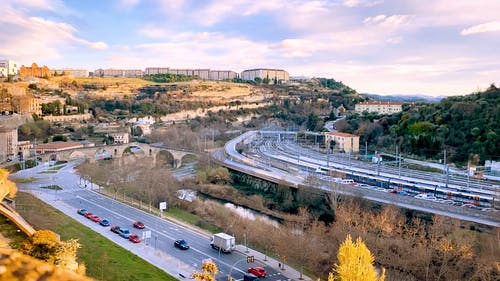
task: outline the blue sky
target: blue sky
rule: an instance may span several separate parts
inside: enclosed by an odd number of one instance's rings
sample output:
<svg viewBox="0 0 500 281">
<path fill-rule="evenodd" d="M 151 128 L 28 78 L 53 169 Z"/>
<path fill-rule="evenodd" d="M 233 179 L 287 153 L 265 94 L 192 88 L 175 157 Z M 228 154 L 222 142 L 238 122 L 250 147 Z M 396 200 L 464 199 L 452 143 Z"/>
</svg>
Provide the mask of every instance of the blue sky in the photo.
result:
<svg viewBox="0 0 500 281">
<path fill-rule="evenodd" d="M 332 0 L 316 1 L 294 0 L 101 0 L 70 1 L 50 0 L 1 0 L 0 5 L 0 58 L 11 59 L 23 64 L 29 64 L 34 61 L 52 68 L 72 67 L 93 70 L 99 68 L 144 68 L 150 66 L 193 68 L 230 69 L 239 72 L 245 69 L 261 67 L 284 68 L 293 76 L 327 77 L 342 81 L 360 92 L 394 94 L 462 95 L 488 87 L 492 83 L 500 84 L 500 1 L 496 0 Z"/>
</svg>

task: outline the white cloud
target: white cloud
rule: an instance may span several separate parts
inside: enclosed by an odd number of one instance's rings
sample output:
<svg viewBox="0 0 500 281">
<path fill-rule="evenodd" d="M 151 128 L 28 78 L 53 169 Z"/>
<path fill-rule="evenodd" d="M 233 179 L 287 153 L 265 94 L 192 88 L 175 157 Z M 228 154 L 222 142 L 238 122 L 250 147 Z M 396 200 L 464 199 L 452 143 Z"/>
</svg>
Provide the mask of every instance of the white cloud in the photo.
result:
<svg viewBox="0 0 500 281">
<path fill-rule="evenodd" d="M 126 8 L 130 8 L 135 6 L 135 5 L 139 4 L 141 0 L 119 0 L 119 5 Z"/>
<path fill-rule="evenodd" d="M 344 0 L 343 3 L 343 5 L 351 8 L 356 7 L 370 7 L 375 6 L 384 2 L 383 0 Z"/>
<path fill-rule="evenodd" d="M 64 56 L 61 52 L 63 48 L 72 47 L 84 47 L 96 49 L 103 49 L 108 46 L 103 42 L 92 42 L 78 36 L 76 28 L 67 23 L 55 21 L 39 17 L 31 16 L 29 14 L 30 9 L 38 9 L 41 4 L 52 2 L 50 1 L 36 1 L 27 6 L 13 5 L 7 2 L 0 3 L 0 9 L 2 12 L 2 17 L 0 17 L 0 24 L 4 27 L 0 31 L 0 56 L 11 58 L 20 61 L 25 60 L 32 61 L 58 59 Z"/>
<path fill-rule="evenodd" d="M 89 44 L 91 48 L 99 50 L 103 50 L 108 48 L 108 45 L 105 43 L 100 41 L 98 42 L 90 42 Z"/>
<path fill-rule="evenodd" d="M 460 34 L 465 36 L 468 35 L 480 33 L 491 32 L 500 31 L 500 21 L 491 21 L 493 22 L 489 22 L 472 26 L 468 28 L 462 30 Z"/>
<path fill-rule="evenodd" d="M 411 16 L 407 15 L 397 15 L 387 16 L 383 14 L 373 17 L 371 17 L 365 18 L 363 22 L 368 25 L 375 25 L 383 27 L 392 28 L 396 28 L 406 23 L 407 23 Z"/>
</svg>

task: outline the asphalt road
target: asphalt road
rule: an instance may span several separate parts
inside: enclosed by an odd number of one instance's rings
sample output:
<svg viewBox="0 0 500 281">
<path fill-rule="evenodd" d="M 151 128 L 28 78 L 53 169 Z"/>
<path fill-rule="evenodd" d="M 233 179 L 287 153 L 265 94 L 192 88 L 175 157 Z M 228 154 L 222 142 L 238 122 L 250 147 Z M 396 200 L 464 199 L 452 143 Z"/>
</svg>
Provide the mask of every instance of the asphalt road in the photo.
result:
<svg viewBox="0 0 500 281">
<path fill-rule="evenodd" d="M 189 272 L 193 269 L 200 269 L 203 260 L 212 259 L 218 265 L 220 272 L 216 278 L 220 280 L 226 280 L 229 273 L 236 280 L 242 279 L 249 266 L 264 266 L 270 275 L 265 280 L 287 280 L 281 273 L 258 260 L 251 264 L 246 264 L 246 254 L 234 251 L 230 254 L 220 253 L 210 247 L 210 237 L 194 230 L 184 227 L 111 199 L 87 188 L 83 185 L 79 186 L 80 178 L 72 169 L 75 163 L 70 163 L 55 174 L 40 174 L 39 171 L 48 168 L 42 166 L 16 173 L 16 177 L 26 177 L 33 176 L 39 179 L 33 183 L 20 185 L 21 189 L 29 191 L 40 197 L 50 201 L 51 206 L 59 209 L 83 224 L 156 265 L 162 263 L 151 259 L 163 258 L 167 259 L 178 260 L 189 267 L 185 272 Z M 144 240 L 139 244 L 135 244 L 110 231 L 110 227 L 104 227 L 91 221 L 83 216 L 77 214 L 77 209 L 84 208 L 102 218 L 109 219 L 111 226 L 116 225 L 128 228 L 133 233 L 137 233 L 142 237 L 143 233 L 150 231 L 151 238 Z M 174 247 L 174 240 L 183 238 L 190 244 L 190 250 L 181 250 Z M 60 191 L 39 188 L 43 185 L 57 184 L 64 189 Z M 146 226 L 144 230 L 135 229 L 132 224 L 137 220 L 143 222 Z M 178 278 L 178 268 L 161 268 Z M 236 237 L 236 242 L 242 244 L 243 238 Z M 145 255 L 140 252 L 153 252 L 154 255 Z M 175 267 L 181 267 L 180 263 Z"/>
</svg>

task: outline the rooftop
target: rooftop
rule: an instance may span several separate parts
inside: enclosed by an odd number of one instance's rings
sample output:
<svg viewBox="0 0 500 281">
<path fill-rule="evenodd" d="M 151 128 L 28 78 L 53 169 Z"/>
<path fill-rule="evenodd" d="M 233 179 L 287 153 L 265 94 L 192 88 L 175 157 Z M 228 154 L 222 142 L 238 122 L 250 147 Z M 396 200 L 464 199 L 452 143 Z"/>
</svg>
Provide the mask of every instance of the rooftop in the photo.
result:
<svg viewBox="0 0 500 281">
<path fill-rule="evenodd" d="M 79 142 L 54 142 L 50 143 L 46 143 L 40 144 L 35 146 L 35 149 L 69 149 L 84 146 Z"/>
<path fill-rule="evenodd" d="M 325 134 L 337 136 L 344 137 L 359 137 L 359 136 L 347 133 L 339 132 L 326 132 Z"/>
<path fill-rule="evenodd" d="M 362 102 L 358 104 L 363 105 L 402 105 L 405 103 L 403 102 L 384 101 L 371 101 L 369 102 Z"/>
</svg>

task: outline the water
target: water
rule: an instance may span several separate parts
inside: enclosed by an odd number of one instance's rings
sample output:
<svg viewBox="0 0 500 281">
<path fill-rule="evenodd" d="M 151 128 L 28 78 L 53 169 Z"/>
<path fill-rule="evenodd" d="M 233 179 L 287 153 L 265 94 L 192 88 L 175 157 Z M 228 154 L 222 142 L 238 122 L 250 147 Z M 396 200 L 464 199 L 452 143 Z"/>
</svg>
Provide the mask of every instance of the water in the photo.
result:
<svg viewBox="0 0 500 281">
<path fill-rule="evenodd" d="M 233 212 L 239 215 L 240 217 L 248 219 L 253 221 L 257 220 L 272 226 L 279 228 L 279 224 L 277 221 L 273 220 L 266 216 L 257 214 L 255 212 L 243 207 L 234 205 L 235 204 L 229 203 L 225 203 L 224 206 Z"/>
</svg>

